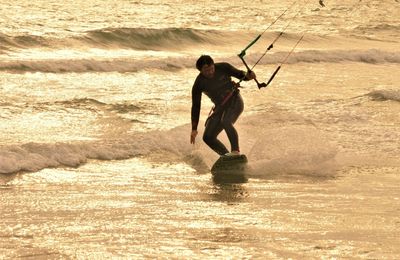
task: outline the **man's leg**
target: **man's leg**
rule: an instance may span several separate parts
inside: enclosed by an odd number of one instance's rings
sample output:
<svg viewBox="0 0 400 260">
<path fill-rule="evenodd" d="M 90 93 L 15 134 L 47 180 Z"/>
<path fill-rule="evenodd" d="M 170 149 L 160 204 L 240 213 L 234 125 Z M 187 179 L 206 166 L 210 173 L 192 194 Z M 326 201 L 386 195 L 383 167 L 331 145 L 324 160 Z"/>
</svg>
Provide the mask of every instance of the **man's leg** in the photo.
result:
<svg viewBox="0 0 400 260">
<path fill-rule="evenodd" d="M 240 151 L 239 146 L 239 139 L 238 134 L 234 126 L 234 124 L 240 115 L 243 111 L 244 107 L 244 105 L 242 97 L 241 97 L 239 93 L 237 96 L 233 97 L 232 103 L 228 106 L 224 113 L 221 122 L 222 120 L 222 126 L 226 133 L 230 142 L 231 146 L 231 151 Z"/>
<path fill-rule="evenodd" d="M 210 118 L 207 121 L 203 137 L 204 142 L 213 150 L 220 155 L 224 155 L 224 154 L 228 153 L 228 151 L 224 144 L 217 139 L 218 134 L 223 130 L 223 127 L 221 123 L 221 116 L 223 115 L 215 115 Z"/>
</svg>

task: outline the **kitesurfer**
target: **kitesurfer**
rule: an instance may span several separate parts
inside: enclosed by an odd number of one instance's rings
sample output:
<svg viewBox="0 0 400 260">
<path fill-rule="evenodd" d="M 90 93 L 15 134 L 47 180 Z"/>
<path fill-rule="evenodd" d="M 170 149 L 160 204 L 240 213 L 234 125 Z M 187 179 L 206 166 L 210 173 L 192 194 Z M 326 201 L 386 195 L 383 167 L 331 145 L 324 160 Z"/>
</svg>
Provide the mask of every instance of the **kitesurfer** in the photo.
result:
<svg viewBox="0 0 400 260">
<path fill-rule="evenodd" d="M 211 114 L 207 120 L 203 136 L 203 141 L 213 150 L 221 156 L 236 156 L 240 155 L 239 141 L 238 134 L 234 126 L 234 124 L 242 112 L 244 107 L 243 100 L 239 92 L 239 84 L 232 81 L 231 76 L 241 80 L 249 80 L 256 79 L 255 73 L 251 71 L 247 72 L 237 69 L 230 64 L 225 62 L 217 63 L 208 55 L 201 55 L 196 63 L 196 67 L 200 72 L 195 80 L 192 90 L 192 100 L 191 117 L 192 129 L 190 137 L 190 142 L 194 145 L 198 131 L 197 131 L 200 114 L 201 102 L 202 93 L 206 94 L 215 105 Z M 226 132 L 231 146 L 231 152 L 229 152 L 225 146 L 217 137 L 223 130 Z"/>
</svg>

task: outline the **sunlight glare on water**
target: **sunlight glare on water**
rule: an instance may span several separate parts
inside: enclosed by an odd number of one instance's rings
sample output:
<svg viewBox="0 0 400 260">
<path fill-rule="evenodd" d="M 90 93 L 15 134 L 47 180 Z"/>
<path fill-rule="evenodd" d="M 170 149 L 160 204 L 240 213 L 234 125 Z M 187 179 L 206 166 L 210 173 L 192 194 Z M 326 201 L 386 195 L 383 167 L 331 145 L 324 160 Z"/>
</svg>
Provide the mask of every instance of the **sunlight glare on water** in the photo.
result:
<svg viewBox="0 0 400 260">
<path fill-rule="evenodd" d="M 297 258 L 317 254 L 322 257 L 354 256 L 373 258 L 385 253 L 379 244 L 384 243 L 386 249 L 395 250 L 396 240 L 395 235 L 397 215 L 386 203 L 376 203 L 392 196 L 398 204 L 395 184 L 389 184 L 396 176 L 389 173 L 396 169 L 381 169 L 390 174 L 381 179 L 385 184 L 385 188 L 374 185 L 373 176 L 361 176 L 357 173 L 340 180 L 288 183 L 255 181 L 248 184 L 227 184 L 217 185 L 210 183 L 206 175 L 196 175 L 191 168 L 182 164 L 152 163 L 139 159 L 135 159 L 114 163 L 96 162 L 80 167 L 79 171 L 63 170 L 45 170 L 29 175 L 22 175 L 3 187 L 2 204 L 13 201 L 14 209 L 6 207 L 2 214 L 8 219 L 0 237 L 9 246 L 28 238 L 34 246 L 24 254 L 53 255 L 83 257 L 105 257 L 118 255 L 126 257 L 194 257 L 201 256 L 206 258 L 245 257 Z M 18 247 L 7 255 L 18 255 Z M 375 230 L 378 225 L 383 225 L 385 229 Z M 15 223 L 17 217 L 25 223 Z M 15 240 L 4 240 L 11 235 Z M 359 182 L 358 186 L 352 186 L 354 181 Z"/>
<path fill-rule="evenodd" d="M 69 259 L 233 259 L 399 259 L 400 207 L 399 181 L 400 127 L 399 62 L 399 2 L 391 0 L 324 0 L 325 8 L 316 1 L 208 1 L 149 1 L 61 1 L 50 0 L 30 1 L 0 1 L 0 219 L 0 259 Z M 218 156 L 202 140 L 205 122 L 212 105 L 211 101 L 203 94 L 198 135 L 195 145 L 190 144 L 192 87 L 198 72 L 194 65 L 201 54 L 209 54 L 218 62 L 228 62 L 239 69 L 247 70 L 237 55 L 264 30 L 261 38 L 246 51 L 245 59 L 252 67 L 273 41 L 273 47 L 254 69 L 260 82 L 267 82 L 280 65 L 280 70 L 268 87 L 259 89 L 254 81 L 242 81 L 240 91 L 245 103 L 245 110 L 235 124 L 239 133 L 240 149 L 249 160 L 242 175 L 214 176 L 210 170 Z M 221 133 L 221 140 L 229 146 L 226 134 Z M 279 16 L 278 22 L 268 27 Z"/>
</svg>

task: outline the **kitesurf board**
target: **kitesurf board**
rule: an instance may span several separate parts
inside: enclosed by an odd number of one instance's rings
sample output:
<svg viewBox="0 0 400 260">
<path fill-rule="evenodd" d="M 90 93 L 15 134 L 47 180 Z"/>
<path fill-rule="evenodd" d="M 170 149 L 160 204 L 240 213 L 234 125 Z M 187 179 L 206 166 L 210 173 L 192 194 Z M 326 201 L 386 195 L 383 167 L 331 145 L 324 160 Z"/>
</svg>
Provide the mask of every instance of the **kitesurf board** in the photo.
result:
<svg viewBox="0 0 400 260">
<path fill-rule="evenodd" d="M 211 169 L 211 171 L 213 175 L 224 174 L 238 174 L 242 173 L 245 169 L 247 162 L 248 161 L 246 156 L 242 154 L 243 155 L 233 156 L 221 156 L 214 164 Z"/>
<path fill-rule="evenodd" d="M 247 163 L 247 157 L 244 155 L 237 156 L 221 156 L 214 164 L 211 169 L 211 174 L 212 172 L 214 182 L 221 183 L 243 183 L 247 181 L 247 178 L 245 174 L 245 171 Z"/>
</svg>

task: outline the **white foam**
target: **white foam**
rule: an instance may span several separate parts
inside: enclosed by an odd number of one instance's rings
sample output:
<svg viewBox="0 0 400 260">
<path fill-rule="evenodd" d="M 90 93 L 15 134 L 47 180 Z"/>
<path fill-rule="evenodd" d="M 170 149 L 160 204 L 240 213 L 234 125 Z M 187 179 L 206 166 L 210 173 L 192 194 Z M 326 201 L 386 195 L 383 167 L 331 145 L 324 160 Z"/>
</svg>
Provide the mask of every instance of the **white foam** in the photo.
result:
<svg viewBox="0 0 400 260">
<path fill-rule="evenodd" d="M 155 157 L 162 160 L 183 160 L 190 164 L 199 171 L 208 171 L 218 156 L 207 147 L 201 140 L 201 129 L 195 148 L 189 143 L 190 125 L 186 124 L 167 131 L 154 131 L 143 133 L 126 134 L 117 138 L 94 141 L 63 143 L 29 143 L 22 145 L 3 146 L 0 150 L 0 173 L 4 174 L 23 171 L 38 171 L 45 168 L 54 167 L 78 167 L 91 159 L 106 160 L 118 160 L 141 156 L 150 158 L 154 155 L 164 154 L 163 158 Z M 247 154 L 252 168 L 252 174 L 259 176 L 268 175 L 273 173 L 294 174 L 325 174 L 332 169 L 330 164 L 334 159 L 336 151 L 312 125 L 303 125 L 273 126 L 263 121 L 264 115 L 258 115 L 245 118 L 238 123 L 238 128 L 240 135 L 243 154 Z M 221 134 L 223 141 L 228 144 L 225 135 Z"/>
<path fill-rule="evenodd" d="M 133 157 L 144 153 L 144 149 L 139 148 L 134 144 L 126 145 L 121 141 L 113 143 L 112 140 L 110 143 L 106 142 L 85 142 L 48 144 L 30 143 L 22 145 L 8 146 L 2 146 L 0 154 L 0 173 L 10 173 L 22 171 L 37 171 L 46 168 L 66 166 L 69 167 L 77 167 L 85 162 L 89 159 L 98 159 L 102 160 L 123 159 Z"/>
</svg>

